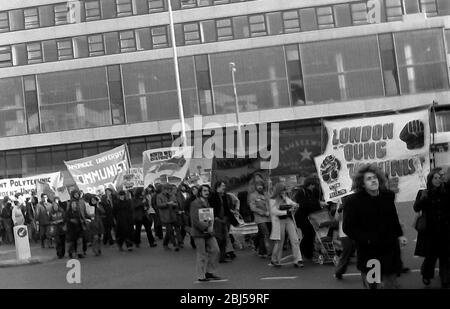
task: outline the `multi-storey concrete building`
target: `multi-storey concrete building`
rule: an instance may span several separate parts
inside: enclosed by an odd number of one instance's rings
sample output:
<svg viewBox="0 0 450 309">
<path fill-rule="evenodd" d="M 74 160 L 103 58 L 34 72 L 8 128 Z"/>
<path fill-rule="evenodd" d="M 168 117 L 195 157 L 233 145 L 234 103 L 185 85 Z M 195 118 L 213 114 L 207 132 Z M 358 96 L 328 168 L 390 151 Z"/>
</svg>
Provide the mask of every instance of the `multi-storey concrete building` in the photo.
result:
<svg viewBox="0 0 450 309">
<path fill-rule="evenodd" d="M 280 123 L 282 160 L 279 170 L 280 174 L 296 174 L 313 169 L 311 156 L 320 152 L 321 119 L 408 109 L 428 105 L 436 100 L 442 108 L 450 103 L 449 78 L 450 0 L 382 0 L 377 1 L 350 0 L 172 0 L 185 117 L 189 125 L 194 115 L 203 115 L 203 122 L 235 122 L 235 108 L 229 62 L 236 63 L 236 79 L 241 122 Z M 64 169 L 63 161 L 94 154 L 128 142 L 132 164 L 140 164 L 143 150 L 170 145 L 173 138 L 169 132 L 172 125 L 178 121 L 177 96 L 169 27 L 169 17 L 166 0 L 90 0 L 70 2 L 59 0 L 0 0 L 0 178 L 23 176 Z M 450 132 L 450 112 L 438 112 L 438 130 Z M 369 24 L 368 11 L 379 8 L 376 18 Z M 66 11 L 69 4 L 74 4 L 73 9 Z"/>
</svg>

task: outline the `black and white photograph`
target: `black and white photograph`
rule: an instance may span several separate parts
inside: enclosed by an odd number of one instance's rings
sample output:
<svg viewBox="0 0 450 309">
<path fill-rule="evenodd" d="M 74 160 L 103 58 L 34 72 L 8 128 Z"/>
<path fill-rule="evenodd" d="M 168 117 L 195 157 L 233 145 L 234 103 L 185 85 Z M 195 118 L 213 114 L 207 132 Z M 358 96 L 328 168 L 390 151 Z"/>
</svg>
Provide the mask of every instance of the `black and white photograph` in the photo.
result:
<svg viewBox="0 0 450 309">
<path fill-rule="evenodd" d="M 283 297 L 282 290 L 299 296 L 302 290 L 417 290 L 421 292 L 450 289 L 450 0 L 0 0 L 0 289 L 149 290 L 153 298 L 181 305 L 244 307 L 248 305 L 276 305 Z"/>
</svg>

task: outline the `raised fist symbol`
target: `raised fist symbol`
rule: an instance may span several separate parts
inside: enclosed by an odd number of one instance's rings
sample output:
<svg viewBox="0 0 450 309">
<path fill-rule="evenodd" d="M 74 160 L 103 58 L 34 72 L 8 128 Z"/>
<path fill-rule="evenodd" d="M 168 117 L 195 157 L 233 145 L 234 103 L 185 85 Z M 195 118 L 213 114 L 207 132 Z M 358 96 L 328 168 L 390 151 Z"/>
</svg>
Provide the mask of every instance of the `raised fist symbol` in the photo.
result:
<svg viewBox="0 0 450 309">
<path fill-rule="evenodd" d="M 337 158 L 332 155 L 328 155 L 323 161 L 320 167 L 321 176 L 324 181 L 328 183 L 331 183 L 337 180 L 339 171 L 341 167 L 341 164 Z"/>
<path fill-rule="evenodd" d="M 406 143 L 407 147 L 407 149 L 419 149 L 423 147 L 424 145 L 424 125 L 422 121 L 418 120 L 414 120 L 407 123 L 400 133 L 400 139 Z"/>
</svg>

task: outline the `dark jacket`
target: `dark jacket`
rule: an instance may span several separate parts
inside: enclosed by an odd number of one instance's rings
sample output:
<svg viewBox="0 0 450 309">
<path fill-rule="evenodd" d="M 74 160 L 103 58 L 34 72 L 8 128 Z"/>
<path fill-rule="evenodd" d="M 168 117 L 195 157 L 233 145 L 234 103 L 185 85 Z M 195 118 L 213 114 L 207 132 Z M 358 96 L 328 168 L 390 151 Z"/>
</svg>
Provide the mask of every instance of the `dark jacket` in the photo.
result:
<svg viewBox="0 0 450 309">
<path fill-rule="evenodd" d="M 301 186 L 296 194 L 294 199 L 297 204 L 299 204 L 299 208 L 295 214 L 295 219 L 297 226 L 301 228 L 305 226 L 310 224 L 308 217 L 313 212 L 321 210 L 320 201 L 320 193 L 316 190 L 311 191 Z"/>
<path fill-rule="evenodd" d="M 159 213 L 160 219 L 163 224 L 172 224 L 177 222 L 177 211 L 179 210 L 179 206 L 175 195 L 171 194 L 167 195 L 165 193 L 162 193 L 158 194 L 156 199 L 157 205 L 158 210 L 159 208 Z M 170 202 L 174 202 L 177 204 L 175 205 L 167 204 Z"/>
<path fill-rule="evenodd" d="M 208 201 L 205 201 L 199 198 L 198 198 L 190 204 L 190 216 L 192 229 L 191 230 L 191 235 L 192 237 L 203 238 L 207 238 L 213 236 L 213 232 L 209 233 L 208 232 L 208 223 L 207 223 L 200 221 L 199 216 L 199 209 L 206 208 L 210 208 Z"/>
<path fill-rule="evenodd" d="M 240 226 L 236 219 L 231 210 L 233 203 L 230 196 L 225 193 L 221 195 L 216 192 L 212 192 L 208 200 L 211 206 L 214 210 L 214 214 L 215 218 L 224 219 L 228 223 L 234 226 Z M 223 213 L 224 217 L 221 217 L 220 213 Z"/>
<path fill-rule="evenodd" d="M 69 205 L 69 207 L 65 214 L 65 221 L 67 225 L 67 236 L 69 241 L 76 241 L 77 238 L 81 237 L 81 233 L 82 233 L 85 226 L 85 220 L 78 206 L 77 210 L 73 210 Z"/>
<path fill-rule="evenodd" d="M 114 221 L 114 217 L 113 210 L 114 199 L 110 200 L 107 199 L 105 194 L 104 196 L 102 196 L 100 203 L 104 210 L 103 221 L 105 225 L 112 226 Z"/>
<path fill-rule="evenodd" d="M 123 239 L 129 238 L 131 239 L 133 228 L 133 214 L 131 202 L 128 200 L 121 200 L 119 199 L 115 201 L 113 208 L 113 214 L 116 221 L 116 233 L 118 238 L 125 238 Z"/>
<path fill-rule="evenodd" d="M 371 259 L 378 259 L 381 264 L 381 272 L 384 274 L 391 274 L 398 273 L 401 267 L 400 255 L 398 253 L 399 244 L 398 239 L 403 234 L 394 202 L 395 198 L 395 193 L 388 191 L 380 191 L 379 195 L 375 197 L 370 196 L 365 190 L 354 194 L 347 198 L 344 205 L 343 231 L 351 239 L 355 241 L 358 254 L 358 259 L 357 266 L 359 270 L 367 272 L 367 261 Z"/>
<path fill-rule="evenodd" d="M 133 198 L 131 201 L 133 212 L 133 219 L 134 223 L 142 221 L 144 217 L 145 213 L 145 200 L 144 200 L 141 198 Z"/>
<path fill-rule="evenodd" d="M 418 232 L 417 241 L 414 255 L 423 257 L 436 256 L 450 256 L 450 201 L 448 192 L 443 187 L 434 190 L 424 190 L 416 200 L 413 207 L 415 212 L 419 212 L 422 211 L 422 215 L 425 216 L 426 226 L 424 231 Z"/>
</svg>

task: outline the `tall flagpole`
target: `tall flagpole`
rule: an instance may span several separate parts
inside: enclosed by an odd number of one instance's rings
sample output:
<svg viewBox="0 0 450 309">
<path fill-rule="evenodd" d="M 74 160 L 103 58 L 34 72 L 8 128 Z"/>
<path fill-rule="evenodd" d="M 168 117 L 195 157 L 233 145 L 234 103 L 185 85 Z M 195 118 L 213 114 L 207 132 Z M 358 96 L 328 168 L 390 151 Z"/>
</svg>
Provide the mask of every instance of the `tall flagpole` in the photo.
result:
<svg viewBox="0 0 450 309">
<path fill-rule="evenodd" d="M 174 27 L 172 7 L 171 4 L 171 0 L 167 0 L 168 8 L 170 23 L 170 28 L 173 56 L 175 75 L 177 91 L 177 99 L 178 103 L 179 115 L 181 123 L 181 130 L 182 146 L 186 146 L 186 130 L 184 114 L 182 99 L 180 78 L 179 71 L 178 58 L 176 42 Z"/>
</svg>

